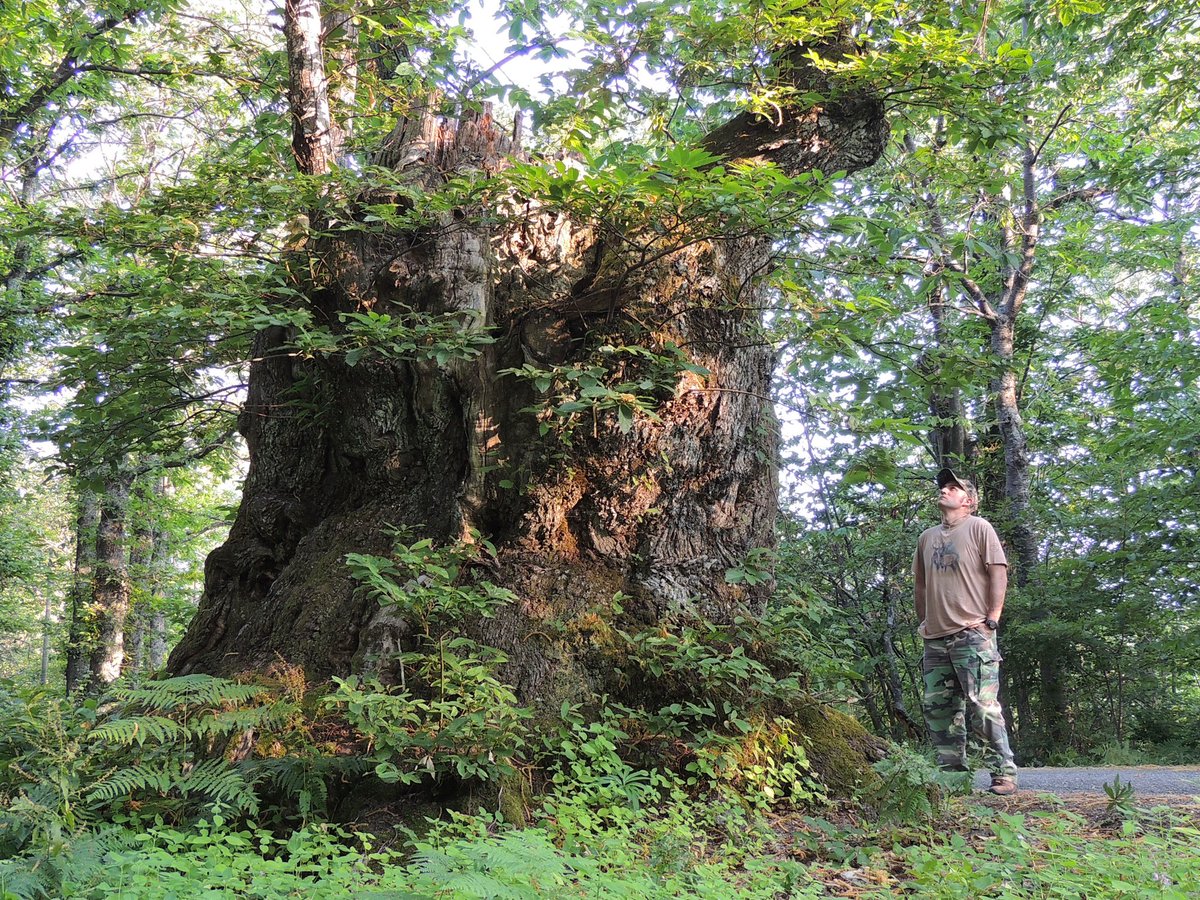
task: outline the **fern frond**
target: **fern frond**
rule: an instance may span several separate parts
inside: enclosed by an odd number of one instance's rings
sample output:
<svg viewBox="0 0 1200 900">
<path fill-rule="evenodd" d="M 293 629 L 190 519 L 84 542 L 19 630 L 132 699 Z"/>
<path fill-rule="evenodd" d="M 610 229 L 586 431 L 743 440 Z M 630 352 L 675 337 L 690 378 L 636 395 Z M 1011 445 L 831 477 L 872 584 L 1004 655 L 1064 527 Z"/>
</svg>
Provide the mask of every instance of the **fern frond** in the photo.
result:
<svg viewBox="0 0 1200 900">
<path fill-rule="evenodd" d="M 324 814 L 327 808 L 329 783 L 336 778 L 355 780 L 374 769 L 376 762 L 373 758 L 360 756 L 293 756 L 273 759 L 255 760 L 248 763 L 257 780 L 264 779 L 286 797 L 295 799 L 304 818 Z"/>
<path fill-rule="evenodd" d="M 185 797 L 199 795 L 207 799 L 233 808 L 239 812 L 254 813 L 258 807 L 258 799 L 251 784 L 240 769 L 219 758 L 204 761 L 180 777 L 174 788 Z"/>
<path fill-rule="evenodd" d="M 34 871 L 34 862 L 16 857 L 15 859 L 0 860 L 0 897 L 12 897 L 18 900 L 33 900 L 46 896 L 40 879 Z"/>
<path fill-rule="evenodd" d="M 460 872 L 450 876 L 445 886 L 453 892 L 453 896 L 463 898 L 477 898 L 480 900 L 540 900 L 541 895 L 532 888 L 513 885 L 485 872 Z"/>
<path fill-rule="evenodd" d="M 296 708 L 287 702 L 276 704 L 214 711 L 197 717 L 189 724 L 193 733 L 199 736 L 221 736 L 243 732 L 252 729 L 265 730 L 287 723 Z"/>
<path fill-rule="evenodd" d="M 514 833 L 483 844 L 478 848 L 480 857 L 490 871 L 502 871 L 532 881 L 548 884 L 567 876 L 567 868 L 550 840 Z"/>
<path fill-rule="evenodd" d="M 185 798 L 197 798 L 230 807 L 239 812 L 254 814 L 258 808 L 258 798 L 250 781 L 242 770 L 220 758 L 201 761 L 198 765 L 183 767 L 176 761 L 169 761 L 164 765 L 144 764 L 126 767 L 114 771 L 92 786 L 85 795 L 86 801 L 100 803 L 134 797 L 139 794 L 152 793 L 160 796 L 175 795 Z"/>
<path fill-rule="evenodd" d="M 176 766 L 174 770 L 146 765 L 136 765 L 121 768 L 110 773 L 94 784 L 84 795 L 86 800 L 92 802 L 105 802 L 147 791 L 166 794 L 180 773 Z"/>
<path fill-rule="evenodd" d="M 159 716 L 133 716 L 126 718 L 114 718 L 100 724 L 89 733 L 88 740 L 92 742 L 107 741 L 122 746 L 130 746 L 135 743 L 143 747 L 148 739 L 159 744 L 166 744 L 187 739 L 190 735 L 189 730 L 171 719 Z"/>
<path fill-rule="evenodd" d="M 119 687 L 113 691 L 113 698 L 150 710 L 169 711 L 177 710 L 191 706 L 246 702 L 263 693 L 266 689 L 259 685 L 245 684 L 201 674 L 192 674 Z"/>
<path fill-rule="evenodd" d="M 566 863 L 547 837 L 530 832 L 513 832 L 500 837 L 459 843 L 444 852 L 427 847 L 421 849 L 415 856 L 416 865 L 426 879 L 450 889 L 455 897 L 508 898 L 515 900 L 531 900 L 545 896 L 553 886 L 562 884 L 570 874 Z"/>
</svg>

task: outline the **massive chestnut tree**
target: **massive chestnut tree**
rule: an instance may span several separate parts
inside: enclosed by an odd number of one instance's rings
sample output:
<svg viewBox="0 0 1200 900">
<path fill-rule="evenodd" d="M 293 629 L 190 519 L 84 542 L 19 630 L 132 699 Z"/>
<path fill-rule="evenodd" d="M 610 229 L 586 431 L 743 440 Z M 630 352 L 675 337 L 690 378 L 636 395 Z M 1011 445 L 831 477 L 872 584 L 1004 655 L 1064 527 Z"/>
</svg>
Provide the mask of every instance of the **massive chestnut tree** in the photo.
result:
<svg viewBox="0 0 1200 900">
<path fill-rule="evenodd" d="M 209 557 L 200 612 L 169 661 L 172 672 L 244 672 L 285 660 L 316 679 L 372 666 L 411 639 L 414 625 L 357 590 L 344 561 L 348 552 L 387 554 L 397 528 L 442 542 L 486 538 L 499 552 L 484 574 L 518 598 L 478 632 L 509 655 L 507 677 L 523 700 L 554 702 L 593 691 L 629 695 L 620 655 L 600 635 L 601 622 L 668 623 L 704 617 L 717 623 L 762 613 L 770 581 L 730 583 L 725 573 L 775 540 L 778 432 L 769 396 L 774 354 L 761 332 L 764 309 L 772 304 L 773 226 L 732 209 L 698 212 L 656 196 L 640 200 L 641 217 L 587 214 L 504 173 L 541 166 L 568 185 L 575 161 L 530 159 L 486 111 L 440 116 L 436 98 L 391 109 L 395 125 L 368 161 L 395 174 L 388 187 L 365 179 L 357 195 L 341 159 L 349 124 L 337 118 L 337 90 L 346 91 L 353 68 L 341 57 L 334 90 L 328 77 L 333 29 L 318 0 L 288 0 L 285 21 L 295 159 L 301 176 L 342 175 L 330 182 L 339 203 L 318 204 L 284 260 L 292 279 L 278 304 L 303 309 L 336 337 L 355 325 L 405 322 L 426 328 L 407 353 L 379 343 L 355 352 L 297 353 L 295 330 L 284 323 L 259 333 L 242 424 L 251 466 L 229 540 Z M 693 144 L 696 179 L 733 179 L 769 170 L 794 186 L 798 174 L 852 172 L 876 161 L 888 135 L 881 102 L 861 87 L 838 83 L 809 60 L 809 49 L 835 61 L 854 49 L 841 30 L 806 48 L 767 48 L 776 58 L 768 68 L 787 88 L 766 114 L 744 111 Z M 430 202 L 450 189 L 458 192 L 453 204 Z"/>
</svg>

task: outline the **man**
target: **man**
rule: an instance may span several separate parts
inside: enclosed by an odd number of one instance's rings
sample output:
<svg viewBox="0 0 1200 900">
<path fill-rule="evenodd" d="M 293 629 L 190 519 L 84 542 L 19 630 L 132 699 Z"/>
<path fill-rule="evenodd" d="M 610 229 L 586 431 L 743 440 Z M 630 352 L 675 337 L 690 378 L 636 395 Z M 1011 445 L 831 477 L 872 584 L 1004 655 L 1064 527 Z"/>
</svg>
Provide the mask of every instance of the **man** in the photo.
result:
<svg viewBox="0 0 1200 900">
<path fill-rule="evenodd" d="M 913 563 L 915 604 L 920 633 L 924 641 L 924 714 L 942 769 L 968 771 L 966 752 L 968 728 L 984 743 L 992 778 L 990 792 L 1003 796 L 1017 793 L 1016 769 L 998 696 L 1000 656 L 996 636 L 1007 589 L 1007 560 L 992 524 L 976 515 L 979 499 L 975 485 L 947 468 L 937 474 L 941 524 L 921 533 Z"/>
</svg>

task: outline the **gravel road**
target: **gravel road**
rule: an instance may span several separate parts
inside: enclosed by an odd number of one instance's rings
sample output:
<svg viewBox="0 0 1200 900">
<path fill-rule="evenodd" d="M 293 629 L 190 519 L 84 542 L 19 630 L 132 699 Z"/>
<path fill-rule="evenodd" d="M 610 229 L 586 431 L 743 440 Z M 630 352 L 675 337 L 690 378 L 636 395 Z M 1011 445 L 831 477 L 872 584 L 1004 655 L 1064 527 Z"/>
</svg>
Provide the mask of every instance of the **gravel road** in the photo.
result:
<svg viewBox="0 0 1200 900">
<path fill-rule="evenodd" d="M 1054 767 L 1024 768 L 1019 771 L 1018 782 L 1022 791 L 1049 793 L 1057 795 L 1094 794 L 1104 795 L 1104 784 L 1113 782 L 1119 774 L 1122 783 L 1133 784 L 1136 797 L 1179 795 L 1200 797 L 1200 766 L 1133 766 L 1117 767 L 1058 768 Z M 976 774 L 976 788 L 986 788 L 990 782 L 986 772 Z"/>
</svg>

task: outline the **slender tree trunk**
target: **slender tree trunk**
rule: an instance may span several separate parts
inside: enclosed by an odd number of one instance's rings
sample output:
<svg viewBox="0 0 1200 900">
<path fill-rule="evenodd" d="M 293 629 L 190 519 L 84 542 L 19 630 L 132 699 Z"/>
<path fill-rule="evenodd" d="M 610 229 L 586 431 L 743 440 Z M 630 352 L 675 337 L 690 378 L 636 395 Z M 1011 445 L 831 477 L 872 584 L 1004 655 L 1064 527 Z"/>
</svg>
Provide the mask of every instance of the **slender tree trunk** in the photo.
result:
<svg viewBox="0 0 1200 900">
<path fill-rule="evenodd" d="M 1014 337 L 1016 322 L 1007 320 L 995 324 L 992 330 L 992 351 L 1002 366 L 1002 372 L 993 382 L 992 387 L 997 423 L 1004 451 L 1005 474 L 1004 489 L 1009 539 L 1016 558 L 1010 561 L 1015 583 L 1025 588 L 1037 564 L 1038 554 L 1036 536 L 1031 525 L 1029 459 L 1028 445 L 1021 413 L 1014 362 Z"/>
<path fill-rule="evenodd" d="M 1038 560 L 1037 537 L 1031 524 L 1029 460 L 1028 446 L 1021 415 L 1014 361 L 1015 315 L 992 324 L 992 351 L 1001 360 L 1002 370 L 992 387 L 998 427 L 1004 447 L 1006 516 L 1007 532 L 1014 558 L 1010 560 L 1015 584 L 1021 588 L 1029 588 Z M 1064 746 L 1069 741 L 1071 716 L 1068 690 L 1069 654 L 1058 640 L 1043 636 L 1038 639 L 1037 661 L 1039 670 L 1039 717 L 1044 724 L 1044 730 L 1053 746 Z M 1043 605 L 1035 604 L 1030 616 L 1035 623 L 1051 620 L 1052 612 Z"/>
<path fill-rule="evenodd" d="M 862 678 L 858 692 L 860 700 L 870 722 L 874 733 L 882 735 L 892 730 L 888 726 L 888 719 L 883 713 L 878 702 L 876 688 L 880 689 L 880 694 L 886 695 L 885 682 L 880 664 L 876 664 L 872 669 L 873 678 L 867 677 Z"/>
<path fill-rule="evenodd" d="M 1028 759 L 1031 750 L 1043 751 L 1044 747 L 1034 747 L 1037 728 L 1030 696 L 1030 684 L 1033 674 L 1006 667 L 1006 689 L 1002 694 L 1002 702 L 1005 706 L 1006 720 L 1009 725 L 1014 748 L 1024 759 Z M 1015 710 L 1015 715 L 1009 717 L 1010 710 Z"/>
<path fill-rule="evenodd" d="M 351 9 L 325 12 L 322 19 L 322 33 L 328 47 L 328 54 L 336 66 L 331 79 L 334 111 L 330 115 L 334 136 L 331 145 L 332 152 L 338 153 L 338 164 L 344 166 L 350 162 L 341 152 L 352 136 L 359 75 L 359 45 L 360 35 L 357 19 Z"/>
<path fill-rule="evenodd" d="M 167 478 L 159 474 L 152 474 L 148 484 L 142 490 L 145 509 L 134 529 L 129 556 L 129 570 L 132 599 L 128 626 L 130 652 L 127 656 L 125 666 L 128 672 L 139 674 L 156 669 L 150 662 L 154 622 L 158 614 L 157 606 L 161 600 L 160 575 L 166 553 L 165 534 L 155 523 L 164 498 L 170 487 Z"/>
<path fill-rule="evenodd" d="M 897 619 L 897 594 L 892 589 L 892 580 L 885 576 L 884 589 L 884 598 L 886 614 L 885 627 L 883 635 L 884 658 L 886 662 L 886 684 L 889 701 L 889 717 L 893 723 L 892 735 L 898 739 L 906 738 L 919 739 L 924 735 L 924 728 L 917 723 L 907 709 L 895 642 Z"/>
<path fill-rule="evenodd" d="M 96 566 L 92 592 L 93 632 L 88 662 L 89 688 L 94 691 L 101 690 L 120 676 L 124 652 L 124 628 L 130 600 L 130 589 L 126 556 L 126 519 L 132 476 L 126 472 L 117 472 L 106 479 L 100 501 L 100 513 L 96 542 Z"/>
<path fill-rule="evenodd" d="M 968 459 L 968 440 L 961 389 L 956 386 L 947 386 L 941 374 L 942 364 L 925 360 L 924 368 L 930 383 L 929 396 L 929 407 L 935 423 L 929 432 L 935 465 L 939 468 L 961 466 Z M 946 323 L 946 296 L 944 288 L 939 284 L 930 294 L 928 305 L 934 326 L 934 338 L 936 358 L 945 359 L 953 347 Z"/>
<path fill-rule="evenodd" d="M 92 586 L 95 571 L 96 553 L 96 532 L 100 516 L 100 508 L 96 495 L 90 491 L 82 490 L 78 500 L 75 533 L 75 558 L 69 610 L 70 620 L 66 662 L 66 690 L 69 696 L 76 692 L 86 680 L 88 668 L 88 636 L 92 633 L 91 614 Z"/>
<path fill-rule="evenodd" d="M 167 659 L 168 636 L 167 619 L 165 612 L 157 609 L 152 616 L 149 629 L 149 643 L 146 667 L 147 671 L 157 672 L 165 666 Z"/>
<path fill-rule="evenodd" d="M 49 680 L 49 662 L 51 653 L 52 593 L 48 585 L 44 589 L 43 634 L 39 683 L 43 686 L 47 685 Z"/>
<path fill-rule="evenodd" d="M 284 30 L 290 77 L 288 99 L 293 121 L 293 151 L 299 171 L 305 174 L 318 175 L 330 171 L 340 146 L 340 133 L 332 117 L 329 95 L 329 85 L 323 57 L 323 25 L 320 0 L 285 0 Z"/>
<path fill-rule="evenodd" d="M 152 568 L 154 557 L 155 532 L 144 516 L 133 530 L 129 559 L 131 597 L 127 632 L 129 636 L 127 643 L 129 650 L 124 659 L 124 667 L 127 674 L 140 675 L 144 669 L 150 617 L 153 599 Z"/>
</svg>

